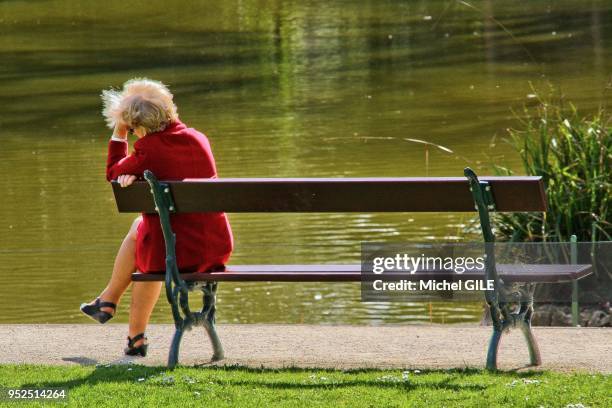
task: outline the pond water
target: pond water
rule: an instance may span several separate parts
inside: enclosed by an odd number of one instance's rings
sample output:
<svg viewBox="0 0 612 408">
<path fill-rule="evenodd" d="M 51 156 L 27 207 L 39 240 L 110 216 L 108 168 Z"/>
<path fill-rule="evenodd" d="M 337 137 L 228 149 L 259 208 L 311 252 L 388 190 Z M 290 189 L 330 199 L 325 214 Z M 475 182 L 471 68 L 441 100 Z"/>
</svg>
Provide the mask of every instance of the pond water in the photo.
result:
<svg viewBox="0 0 612 408">
<path fill-rule="evenodd" d="M 517 154 L 503 141 L 508 127 L 517 125 L 513 111 L 534 103 L 533 93 L 545 91 L 550 83 L 559 88 L 585 112 L 610 99 L 605 90 L 612 68 L 612 3 L 608 1 L 458 1 L 251 1 L 193 2 L 188 8 L 165 1 L 129 1 L 90 2 L 68 0 L 37 2 L 4 1 L 0 5 L 0 93 L 2 101 L 0 163 L 2 198 L 0 208 L 0 322 L 89 322 L 78 313 L 78 304 L 95 296 L 110 276 L 114 255 L 134 215 L 118 214 L 104 174 L 107 140 L 110 134 L 101 117 L 99 91 L 139 75 L 161 80 L 172 87 L 182 120 L 210 136 L 221 177 L 461 176 L 466 164 L 487 175 L 496 163 L 522 172 Z M 358 262 L 361 241 L 454 241 L 478 238 L 465 232 L 472 214 L 289 214 L 261 215 L 229 214 L 237 244 L 231 263 L 313 263 Z M 388 323 L 478 321 L 481 304 L 361 304 L 358 284 L 257 284 L 220 284 L 220 322 Z M 422 139 L 451 148 L 453 154 L 431 147 L 427 162 L 424 146 L 404 139 Z M 163 297 L 152 320 L 169 323 L 171 315 Z M 114 321 L 127 321 L 125 312 Z"/>
</svg>

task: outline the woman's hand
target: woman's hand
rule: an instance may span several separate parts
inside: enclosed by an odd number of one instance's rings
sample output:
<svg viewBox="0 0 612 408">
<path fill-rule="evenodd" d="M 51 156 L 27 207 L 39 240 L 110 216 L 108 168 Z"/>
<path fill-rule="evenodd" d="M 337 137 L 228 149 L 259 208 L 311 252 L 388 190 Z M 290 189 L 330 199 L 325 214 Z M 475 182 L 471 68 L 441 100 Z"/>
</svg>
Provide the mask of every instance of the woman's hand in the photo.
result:
<svg viewBox="0 0 612 408">
<path fill-rule="evenodd" d="M 127 187 L 133 183 L 137 178 L 135 175 L 122 175 L 118 176 L 117 181 L 121 186 L 122 187 Z"/>
<path fill-rule="evenodd" d="M 119 138 L 127 140 L 128 131 L 129 129 L 127 125 L 122 123 L 116 123 L 113 134 L 113 136 Z"/>
</svg>

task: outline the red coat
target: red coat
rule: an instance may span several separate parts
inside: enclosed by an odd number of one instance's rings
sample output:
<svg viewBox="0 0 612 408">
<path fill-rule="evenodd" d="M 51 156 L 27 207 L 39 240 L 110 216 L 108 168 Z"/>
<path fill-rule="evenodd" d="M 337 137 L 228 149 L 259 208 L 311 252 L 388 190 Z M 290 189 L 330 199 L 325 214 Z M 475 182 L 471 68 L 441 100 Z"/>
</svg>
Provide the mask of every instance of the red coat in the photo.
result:
<svg viewBox="0 0 612 408">
<path fill-rule="evenodd" d="M 151 170 L 159 180 L 181 180 L 187 178 L 217 178 L 216 167 L 209 142 L 206 136 L 192 128 L 188 128 L 179 120 L 168 126 L 164 131 L 149 134 L 134 143 L 134 152 L 128 156 L 128 142 L 109 141 L 107 167 L 107 180 L 113 180 L 124 173 L 142 177 L 144 170 Z M 233 240 L 231 230 L 225 213 L 188 213 L 171 215 L 171 224 L 176 237 L 176 255 L 179 269 L 202 272 L 224 265 L 228 259 L 233 248 Z M 165 271 L 165 247 L 158 214 L 143 214 L 143 219 L 138 228 L 136 252 L 136 264 L 139 271 L 144 272 Z"/>
</svg>

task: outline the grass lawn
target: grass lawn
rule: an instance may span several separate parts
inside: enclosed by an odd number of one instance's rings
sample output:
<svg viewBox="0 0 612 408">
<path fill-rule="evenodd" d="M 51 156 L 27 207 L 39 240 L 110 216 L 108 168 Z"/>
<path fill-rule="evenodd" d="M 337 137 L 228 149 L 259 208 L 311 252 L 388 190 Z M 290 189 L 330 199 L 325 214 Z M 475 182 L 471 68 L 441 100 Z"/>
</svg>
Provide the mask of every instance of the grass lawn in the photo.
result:
<svg viewBox="0 0 612 408">
<path fill-rule="evenodd" d="M 376 370 L 341 371 L 309 369 L 288 369 L 278 370 L 231 367 L 224 368 L 210 367 L 203 368 L 183 367 L 170 371 L 163 367 L 125 366 L 50 366 L 0 365 L 0 387 L 42 388 L 59 387 L 68 389 L 68 406 L 99 407 L 197 406 L 201 407 L 240 406 L 308 406 L 359 407 L 412 406 L 420 407 L 455 406 L 491 407 L 496 406 L 543 407 L 612 407 L 612 379 L 610 375 L 568 374 L 545 372 L 503 373 L 492 374 L 479 370 L 428 371 Z M 14 407 L 16 403 L 3 400 L 0 404 Z M 21 403 L 16 406 L 38 405 Z"/>
</svg>

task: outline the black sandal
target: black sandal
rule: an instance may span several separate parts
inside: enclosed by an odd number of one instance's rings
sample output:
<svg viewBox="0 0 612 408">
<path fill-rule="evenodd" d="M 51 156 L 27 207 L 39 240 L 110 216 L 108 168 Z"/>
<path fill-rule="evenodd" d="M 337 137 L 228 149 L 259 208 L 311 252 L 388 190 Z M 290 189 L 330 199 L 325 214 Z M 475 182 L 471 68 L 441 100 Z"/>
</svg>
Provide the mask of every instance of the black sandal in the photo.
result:
<svg viewBox="0 0 612 408">
<path fill-rule="evenodd" d="M 134 356 L 139 355 L 145 357 L 147 353 L 148 344 L 142 343 L 139 347 L 134 347 L 134 344 L 140 340 L 147 340 L 145 333 L 141 333 L 131 338 L 127 336 L 128 342 L 128 347 L 124 350 L 126 355 Z"/>
<path fill-rule="evenodd" d="M 80 309 L 83 313 L 95 320 L 103 324 L 109 320 L 115 315 L 100 309 L 105 307 L 112 308 L 115 312 L 117 305 L 111 302 L 101 301 L 100 298 L 97 298 L 94 304 L 87 304 L 85 303 L 81 304 Z"/>
</svg>

